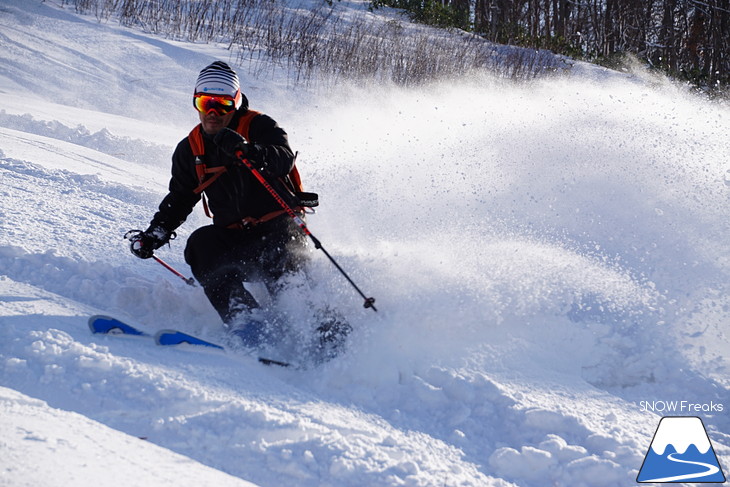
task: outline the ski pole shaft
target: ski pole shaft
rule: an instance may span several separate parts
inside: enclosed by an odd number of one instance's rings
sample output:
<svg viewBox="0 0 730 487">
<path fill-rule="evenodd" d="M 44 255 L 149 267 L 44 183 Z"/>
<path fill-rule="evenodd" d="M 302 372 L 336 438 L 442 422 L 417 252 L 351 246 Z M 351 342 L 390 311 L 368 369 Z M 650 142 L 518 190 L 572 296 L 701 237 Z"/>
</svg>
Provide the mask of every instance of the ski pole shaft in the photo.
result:
<svg viewBox="0 0 730 487">
<path fill-rule="evenodd" d="M 264 187 L 284 210 L 295 222 L 306 235 L 311 239 L 314 244 L 316 249 L 322 250 L 329 260 L 346 279 L 356 291 L 364 300 L 364 307 L 372 309 L 377 312 L 377 308 L 374 305 L 375 299 L 372 297 L 367 297 L 329 253 L 324 248 L 319 240 L 313 235 L 300 215 L 295 212 L 279 194 L 276 190 L 253 165 L 244 155 L 242 151 L 236 151 L 236 158 L 245 166 Z"/>
<path fill-rule="evenodd" d="M 179 277 L 187 284 L 191 286 L 195 286 L 195 281 L 192 277 L 188 278 L 161 259 L 153 254 L 152 253 L 151 257 L 160 264 L 174 274 Z M 123 238 L 132 241 L 132 248 L 134 253 L 135 246 L 141 233 L 145 233 L 141 230 L 129 230 L 124 236 Z M 174 239 L 176 235 L 173 231 L 170 238 Z"/>
<path fill-rule="evenodd" d="M 192 277 L 188 278 L 175 269 L 157 256 L 153 255 L 152 258 L 164 267 L 174 274 L 179 277 L 187 284 L 191 286 L 195 286 L 195 281 Z"/>
<path fill-rule="evenodd" d="M 310 233 L 308 234 L 314 243 L 316 248 L 320 249 L 337 269 L 346 279 L 356 291 L 364 300 L 364 308 L 371 308 L 377 312 L 377 309 L 374 305 L 375 299 L 372 297 L 367 297 L 360 289 L 344 270 L 321 244 L 318 239 Z"/>
</svg>

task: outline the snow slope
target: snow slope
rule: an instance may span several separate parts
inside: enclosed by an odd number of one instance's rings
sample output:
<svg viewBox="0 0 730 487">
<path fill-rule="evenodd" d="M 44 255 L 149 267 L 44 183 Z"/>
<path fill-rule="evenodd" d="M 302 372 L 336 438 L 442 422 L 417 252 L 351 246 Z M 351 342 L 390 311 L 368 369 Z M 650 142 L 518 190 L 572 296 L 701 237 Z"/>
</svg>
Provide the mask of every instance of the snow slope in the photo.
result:
<svg viewBox="0 0 730 487">
<path fill-rule="evenodd" d="M 343 86 L 333 92 L 289 86 L 286 80 L 256 78 L 237 65 L 252 106 L 268 112 L 288 130 L 306 185 L 321 194 L 322 205 L 309 226 L 380 307 L 377 315 L 366 309 L 324 258 L 313 251 L 314 299 L 331 302 L 346 314 L 356 329 L 347 354 L 320 368 L 304 371 L 267 368 L 242 355 L 161 349 L 144 340 L 91 336 L 85 322 L 92 313 L 113 314 L 150 331 L 170 325 L 220 341 L 221 327 L 199 288 L 188 287 L 158 265 L 132 257 L 121 237 L 128 229 L 145 227 L 166 190 L 171 150 L 197 121 L 188 97 L 198 70 L 214 59 L 235 60 L 222 46 L 173 42 L 75 14 L 52 3 L 5 0 L 0 7 L 0 408 L 0 485 L 158 485 L 436 486 L 623 486 L 633 484 L 662 413 L 645 406 L 681 401 L 698 407 L 673 412 L 702 417 L 725 472 L 730 458 L 730 430 L 727 374 L 730 264 L 730 111 L 725 104 L 707 102 L 661 80 L 581 68 L 571 77 L 517 84 L 484 76 L 406 90 L 387 86 Z M 207 221 L 197 210 L 160 256 L 187 273 L 182 256 L 186 235 Z"/>
</svg>

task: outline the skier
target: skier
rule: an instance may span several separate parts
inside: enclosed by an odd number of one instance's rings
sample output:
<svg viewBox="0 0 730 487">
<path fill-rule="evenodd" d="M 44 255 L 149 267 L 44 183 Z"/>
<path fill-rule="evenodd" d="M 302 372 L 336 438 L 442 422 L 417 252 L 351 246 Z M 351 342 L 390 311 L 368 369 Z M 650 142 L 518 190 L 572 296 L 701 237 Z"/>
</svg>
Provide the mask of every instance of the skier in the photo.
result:
<svg viewBox="0 0 730 487">
<path fill-rule="evenodd" d="M 239 152 L 254 165 L 303 218 L 303 211 L 295 195 L 294 155 L 289 145 L 287 133 L 269 116 L 249 109 L 247 97 L 241 92 L 238 75 L 224 62 L 216 61 L 203 69 L 198 76 L 192 101 L 199 114 L 200 124 L 178 144 L 172 157 L 172 175 L 167 196 L 163 199 L 147 230 L 131 237 L 131 251 L 138 257 L 145 259 L 152 257 L 155 250 L 166 244 L 202 198 L 206 213 L 212 212 L 213 224 L 196 229 L 189 237 L 184 253 L 185 259 L 228 331 L 240 338 L 245 346 L 257 347 L 265 343 L 270 332 L 258 302 L 244 286 L 244 282 L 262 281 L 274 297 L 280 290 L 284 275 L 299 271 L 308 260 L 305 235 L 252 173 L 237 160 L 234 154 Z M 340 324 L 339 333 L 349 331 L 349 326 Z M 335 320 L 321 333 L 330 333 Z"/>
</svg>

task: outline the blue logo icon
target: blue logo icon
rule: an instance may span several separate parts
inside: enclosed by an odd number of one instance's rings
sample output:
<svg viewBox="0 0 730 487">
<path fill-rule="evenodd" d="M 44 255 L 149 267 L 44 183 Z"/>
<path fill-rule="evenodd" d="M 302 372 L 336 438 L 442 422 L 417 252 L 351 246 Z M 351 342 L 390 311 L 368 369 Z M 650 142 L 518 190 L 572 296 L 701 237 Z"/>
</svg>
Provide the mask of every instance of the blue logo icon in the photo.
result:
<svg viewBox="0 0 730 487">
<path fill-rule="evenodd" d="M 640 483 L 668 483 L 679 482 L 692 483 L 696 482 L 709 483 L 724 483 L 726 479 L 720 466 L 706 430 L 702 421 L 699 417 L 665 417 L 661 419 L 636 480 Z"/>
</svg>

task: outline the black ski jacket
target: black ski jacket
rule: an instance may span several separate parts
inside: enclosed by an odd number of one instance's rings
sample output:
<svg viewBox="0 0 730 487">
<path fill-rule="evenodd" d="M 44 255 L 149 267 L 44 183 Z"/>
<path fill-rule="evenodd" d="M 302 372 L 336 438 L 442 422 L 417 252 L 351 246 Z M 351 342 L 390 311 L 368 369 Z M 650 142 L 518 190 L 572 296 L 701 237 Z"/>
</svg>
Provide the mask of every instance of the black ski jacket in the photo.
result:
<svg viewBox="0 0 730 487">
<path fill-rule="evenodd" d="M 205 192 L 215 225 L 226 226 L 236 223 L 247 217 L 257 218 L 281 209 L 276 201 L 246 167 L 218 149 L 212 137 L 203 132 L 205 150 L 204 161 L 208 168 L 226 165 L 227 171 L 208 187 Z M 169 186 L 169 193 L 162 201 L 150 225 L 159 225 L 170 233 L 183 223 L 202 196 L 193 192 L 199 185 L 192 148 L 186 136 L 177 146 L 172 157 L 172 176 Z M 265 170 L 261 172 L 273 183 L 276 178 L 286 176 L 292 169 L 295 157 L 289 145 L 287 133 L 270 117 L 260 113 L 251 120 L 249 128 L 249 143 L 256 145 L 253 158 L 257 162 L 265 162 Z M 228 127 L 235 131 L 241 117 L 249 109 L 243 106 L 234 116 Z"/>
</svg>

